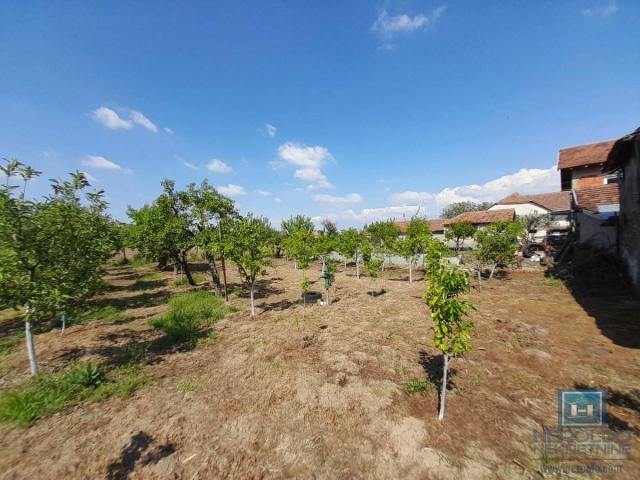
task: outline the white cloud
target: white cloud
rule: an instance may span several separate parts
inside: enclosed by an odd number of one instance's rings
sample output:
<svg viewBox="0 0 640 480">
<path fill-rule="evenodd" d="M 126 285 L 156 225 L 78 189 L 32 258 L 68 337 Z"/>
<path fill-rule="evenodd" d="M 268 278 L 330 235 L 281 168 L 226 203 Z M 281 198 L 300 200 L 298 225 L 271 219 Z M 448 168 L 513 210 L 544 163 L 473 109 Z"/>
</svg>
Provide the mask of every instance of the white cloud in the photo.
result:
<svg viewBox="0 0 640 480">
<path fill-rule="evenodd" d="M 94 120 L 106 127 L 110 129 L 124 129 L 128 130 L 132 128 L 133 124 L 131 121 L 122 119 L 115 111 L 105 107 L 100 107 L 92 113 Z"/>
<path fill-rule="evenodd" d="M 313 196 L 313 199 L 315 202 L 332 204 L 336 205 L 345 204 L 353 204 L 362 203 L 363 199 L 360 194 L 355 193 L 351 193 L 344 196 L 337 196 L 325 194 L 318 194 Z"/>
<path fill-rule="evenodd" d="M 282 199 L 278 197 L 275 197 L 274 200 L 275 202 L 280 204 L 281 202 L 282 204 Z"/>
<path fill-rule="evenodd" d="M 157 126 L 152 122 L 143 114 L 137 111 L 131 111 L 131 121 L 137 124 L 142 126 L 148 130 L 157 133 Z"/>
<path fill-rule="evenodd" d="M 329 188 L 333 187 L 321 170 L 321 167 L 328 163 L 335 162 L 334 158 L 326 147 L 318 146 L 307 146 L 291 142 L 288 142 L 279 146 L 278 151 L 279 156 L 282 161 L 297 168 L 293 176 L 309 183 L 307 188 L 311 190 L 319 188 Z M 270 163 L 275 168 L 282 166 L 275 162 Z"/>
<path fill-rule="evenodd" d="M 278 128 L 268 123 L 264 125 L 266 126 L 265 127 L 266 131 L 269 137 L 274 138 L 276 134 Z"/>
<path fill-rule="evenodd" d="M 334 212 L 312 217 L 313 222 L 318 224 L 324 219 L 328 219 L 337 222 L 344 222 L 348 225 L 360 225 L 377 221 L 391 219 L 401 220 L 404 218 L 409 218 L 418 213 L 422 216 L 426 214 L 423 207 L 416 205 L 406 205 L 402 206 L 391 206 L 375 208 L 366 208 L 359 211 L 355 211 L 351 209 L 340 212 Z"/>
<path fill-rule="evenodd" d="M 402 14 L 395 16 L 389 15 L 386 9 L 381 12 L 371 27 L 371 31 L 379 37 L 382 42 L 380 47 L 385 50 L 391 50 L 394 46 L 393 41 L 396 36 L 402 34 L 406 35 L 421 30 L 425 30 L 431 26 L 442 16 L 446 9 L 446 6 L 440 6 L 434 10 L 432 14 L 428 16 L 421 13 L 412 17 L 406 14 Z"/>
<path fill-rule="evenodd" d="M 198 167 L 195 165 L 187 161 L 185 161 L 183 160 L 182 162 L 184 166 L 185 166 L 190 169 L 195 171 L 198 170 Z"/>
<path fill-rule="evenodd" d="M 119 165 L 109 160 L 102 156 L 98 156 L 90 155 L 85 158 L 81 162 L 83 166 L 99 169 L 103 169 L 117 171 L 123 171 L 123 168 Z"/>
<path fill-rule="evenodd" d="M 222 161 L 217 159 L 212 159 L 205 167 L 210 171 L 216 173 L 230 173 L 234 171 L 229 165 Z"/>
<path fill-rule="evenodd" d="M 512 174 L 506 175 L 479 185 L 474 184 L 451 187 L 447 187 L 438 192 L 429 192 L 407 191 L 392 194 L 389 199 L 393 204 L 418 204 L 430 206 L 433 211 L 439 211 L 445 206 L 453 202 L 466 201 L 482 202 L 486 201 L 494 202 L 516 191 L 522 194 L 540 193 L 558 190 L 560 185 L 559 174 L 555 165 L 546 169 L 522 169 Z"/>
<path fill-rule="evenodd" d="M 163 130 L 167 133 L 171 135 L 175 133 L 174 132 L 171 128 L 167 127 L 164 127 Z"/>
<path fill-rule="evenodd" d="M 618 4 L 614 1 L 609 1 L 608 3 L 598 7 L 589 8 L 582 11 L 584 17 L 598 17 L 605 18 L 615 14 L 618 10 Z"/>
<path fill-rule="evenodd" d="M 246 195 L 245 189 L 241 186 L 233 184 L 226 185 L 218 186 L 215 188 L 223 195 L 231 197 L 243 196 Z"/>
<path fill-rule="evenodd" d="M 263 190 L 257 190 L 255 193 L 259 196 L 263 197 L 267 197 L 271 196 L 271 192 Z"/>
<path fill-rule="evenodd" d="M 97 178 L 89 173 L 87 172 L 82 172 L 86 178 L 89 182 L 96 182 L 97 180 Z"/>
</svg>

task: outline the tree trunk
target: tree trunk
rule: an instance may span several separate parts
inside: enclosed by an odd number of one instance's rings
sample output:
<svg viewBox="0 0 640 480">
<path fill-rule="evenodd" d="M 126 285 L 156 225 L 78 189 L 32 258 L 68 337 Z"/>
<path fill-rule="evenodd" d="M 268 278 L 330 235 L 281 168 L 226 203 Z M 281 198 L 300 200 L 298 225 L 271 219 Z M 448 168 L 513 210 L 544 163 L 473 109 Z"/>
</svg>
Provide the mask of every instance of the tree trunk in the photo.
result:
<svg viewBox="0 0 640 480">
<path fill-rule="evenodd" d="M 412 262 L 413 261 L 409 260 L 409 280 L 411 284 L 412 282 Z"/>
<path fill-rule="evenodd" d="M 126 253 L 126 248 L 124 248 L 122 249 L 123 261 L 124 263 L 128 263 L 128 259 Z"/>
<path fill-rule="evenodd" d="M 254 284 L 252 283 L 250 287 L 250 291 L 251 309 L 251 316 L 255 316 L 255 312 L 254 293 Z"/>
<path fill-rule="evenodd" d="M 212 279 L 212 282 L 216 289 L 216 290 L 221 291 L 221 284 L 220 279 L 215 263 L 215 259 L 212 254 L 207 252 L 206 255 Z"/>
<path fill-rule="evenodd" d="M 297 259 L 294 259 L 294 270 L 297 270 Z"/>
<path fill-rule="evenodd" d="M 478 275 L 478 288 L 481 289 L 481 269 L 479 266 L 477 271 Z"/>
<path fill-rule="evenodd" d="M 66 325 L 66 313 L 63 313 L 61 317 L 61 324 L 62 322 L 61 331 L 61 335 L 64 333 Z"/>
<path fill-rule="evenodd" d="M 189 285 L 193 286 L 197 285 L 196 284 L 191 273 L 189 265 L 187 260 L 186 255 L 182 255 L 180 262 L 183 270 L 187 278 Z"/>
<path fill-rule="evenodd" d="M 25 336 L 26 344 L 30 366 L 30 372 L 32 376 L 36 375 L 38 372 L 38 366 L 36 352 L 32 334 L 31 329 L 31 325 L 30 321 L 25 321 Z"/>
<path fill-rule="evenodd" d="M 440 403 L 440 407 L 439 411 L 438 420 L 443 420 L 445 412 L 445 404 L 447 385 L 447 381 L 448 367 L 449 357 L 447 353 L 444 353 L 443 356 L 444 360 L 443 367 L 443 373 L 441 389 Z"/>
<path fill-rule="evenodd" d="M 360 277 L 359 260 L 357 253 L 355 257 L 356 269 L 356 276 L 358 280 Z"/>
<path fill-rule="evenodd" d="M 174 276 L 177 280 L 178 277 L 178 260 L 174 261 Z"/>
<path fill-rule="evenodd" d="M 325 273 L 326 263 L 324 255 L 322 258 L 322 272 L 323 274 Z"/>
<path fill-rule="evenodd" d="M 491 280 L 493 276 L 495 270 L 497 266 L 497 264 L 494 264 L 494 265 L 491 270 L 489 278 L 489 280 Z"/>
<path fill-rule="evenodd" d="M 330 288 L 325 289 L 327 290 L 327 304 L 329 307 L 330 303 Z"/>
</svg>

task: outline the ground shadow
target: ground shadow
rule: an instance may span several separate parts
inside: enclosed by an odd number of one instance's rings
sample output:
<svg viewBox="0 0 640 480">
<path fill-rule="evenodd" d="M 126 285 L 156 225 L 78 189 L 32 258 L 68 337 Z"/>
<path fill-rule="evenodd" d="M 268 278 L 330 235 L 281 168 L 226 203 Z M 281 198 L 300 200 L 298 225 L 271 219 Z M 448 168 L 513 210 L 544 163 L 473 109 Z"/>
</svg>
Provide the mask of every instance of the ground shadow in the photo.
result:
<svg viewBox="0 0 640 480">
<path fill-rule="evenodd" d="M 120 298 L 99 298 L 89 302 L 88 306 L 98 308 L 103 308 L 110 305 L 119 310 L 131 309 L 148 307 L 160 305 L 166 302 L 171 295 L 171 292 L 163 290 L 160 291 L 148 292 L 132 296 Z"/>
<path fill-rule="evenodd" d="M 151 451 L 147 451 L 153 442 L 153 438 L 145 432 L 141 431 L 131 437 L 129 444 L 122 449 L 119 459 L 111 463 L 107 467 L 107 480 L 123 480 L 127 479 L 134 469 L 139 460 L 141 465 L 146 465 L 159 462 L 160 460 L 173 454 L 176 450 L 175 444 L 169 443 L 155 447 Z"/>
<path fill-rule="evenodd" d="M 286 310 L 294 306 L 299 304 L 299 302 L 294 302 L 287 299 L 282 300 L 270 303 L 265 303 L 260 306 L 264 311 L 281 311 Z"/>
<path fill-rule="evenodd" d="M 615 258 L 581 249 L 576 252 L 571 260 L 563 264 L 551 267 L 545 272 L 545 276 L 561 279 L 575 299 L 587 313 L 595 319 L 597 326 L 603 334 L 618 345 L 629 348 L 640 348 L 640 299 L 634 296 L 631 288 L 624 277 L 624 268 Z"/>
<path fill-rule="evenodd" d="M 603 389 L 607 391 L 606 400 L 607 407 L 614 406 L 635 412 L 635 415 L 640 414 L 640 390 L 633 390 L 628 392 L 624 392 L 605 386 L 594 386 L 581 383 L 575 383 L 574 388 L 580 390 Z M 613 431 L 627 431 L 632 432 L 635 436 L 640 436 L 640 428 L 631 424 L 613 413 L 610 408 L 606 412 L 606 422 Z"/>
<path fill-rule="evenodd" d="M 387 293 L 387 292 L 383 287 L 382 289 L 375 291 L 368 291 L 367 294 L 372 297 L 378 297 L 383 295 Z"/>
<path fill-rule="evenodd" d="M 436 386 L 439 396 L 441 391 L 444 360 L 444 356 L 441 354 L 431 354 L 423 349 L 419 354 L 419 361 L 425 372 L 430 383 Z M 451 390 L 456 387 L 454 378 L 457 374 L 457 370 L 451 366 L 450 362 L 447 377 L 447 390 Z"/>
</svg>

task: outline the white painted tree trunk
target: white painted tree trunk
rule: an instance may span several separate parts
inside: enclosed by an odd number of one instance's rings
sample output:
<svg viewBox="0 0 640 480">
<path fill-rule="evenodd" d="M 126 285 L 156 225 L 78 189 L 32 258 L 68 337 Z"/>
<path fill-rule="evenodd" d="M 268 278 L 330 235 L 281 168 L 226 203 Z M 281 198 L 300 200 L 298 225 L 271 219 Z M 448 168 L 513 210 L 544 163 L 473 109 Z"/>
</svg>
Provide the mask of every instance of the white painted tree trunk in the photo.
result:
<svg viewBox="0 0 640 480">
<path fill-rule="evenodd" d="M 411 284 L 412 282 L 412 260 L 409 260 L 409 280 Z"/>
<path fill-rule="evenodd" d="M 32 334 L 31 329 L 31 324 L 29 321 L 25 321 L 25 337 L 30 366 L 30 372 L 32 376 L 37 374 L 38 370 L 38 366 L 36 353 Z"/>
<path fill-rule="evenodd" d="M 252 284 L 250 288 L 250 292 L 251 308 L 251 316 L 255 316 L 255 312 L 254 293 L 254 285 Z"/>
<path fill-rule="evenodd" d="M 61 329 L 61 335 L 64 333 L 66 325 L 66 313 L 63 313 L 61 319 L 62 326 Z"/>
<path fill-rule="evenodd" d="M 445 405 L 447 385 L 447 381 L 448 367 L 449 357 L 447 353 L 444 354 L 443 372 L 440 401 L 440 406 L 439 411 L 438 420 L 443 420 L 445 413 Z"/>
<path fill-rule="evenodd" d="M 356 268 L 356 274 L 358 280 L 360 277 L 359 263 L 359 259 L 357 255 L 355 256 Z"/>
<path fill-rule="evenodd" d="M 481 270 L 479 267 L 477 272 L 478 280 L 478 286 L 480 290 L 482 285 L 481 282 Z"/>
<path fill-rule="evenodd" d="M 493 276 L 495 270 L 497 266 L 497 264 L 494 264 L 494 265 L 491 270 L 489 278 L 489 280 L 491 280 Z"/>
</svg>

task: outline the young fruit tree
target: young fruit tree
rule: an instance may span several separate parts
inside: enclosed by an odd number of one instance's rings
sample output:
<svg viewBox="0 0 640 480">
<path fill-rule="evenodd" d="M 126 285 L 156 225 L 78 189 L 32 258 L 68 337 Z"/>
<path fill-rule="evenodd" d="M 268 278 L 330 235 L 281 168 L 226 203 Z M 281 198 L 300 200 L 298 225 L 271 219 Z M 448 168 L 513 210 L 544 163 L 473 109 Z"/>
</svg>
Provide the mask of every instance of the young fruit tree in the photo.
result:
<svg viewBox="0 0 640 480">
<path fill-rule="evenodd" d="M 460 255 L 459 254 L 460 247 L 464 244 L 464 240 L 468 238 L 473 238 L 474 235 L 477 229 L 471 222 L 465 221 L 453 223 L 448 225 L 445 233 L 445 237 L 447 241 L 453 240 L 455 243 L 455 247 L 456 255 Z"/>
<path fill-rule="evenodd" d="M 254 290 L 257 277 L 266 274 L 266 267 L 272 265 L 268 258 L 272 251 L 273 241 L 272 230 L 267 219 L 248 214 L 247 216 L 240 216 L 223 220 L 223 226 L 227 234 L 224 238 L 223 253 L 237 265 L 242 281 L 250 291 L 251 315 L 255 317 L 255 309 Z"/>
<path fill-rule="evenodd" d="M 383 259 L 382 270 L 384 272 L 385 266 L 394 249 L 394 245 L 401 231 L 393 221 L 389 220 L 387 221 L 375 222 L 365 227 L 365 232 L 376 254 L 380 255 Z"/>
<path fill-rule="evenodd" d="M 492 278 L 496 268 L 501 265 L 505 266 L 512 265 L 516 260 L 514 256 L 519 246 L 519 239 L 522 234 L 522 227 L 518 222 L 510 221 L 501 221 L 490 224 L 486 227 L 477 231 L 475 235 L 477 246 L 476 250 L 474 254 L 479 284 L 481 284 L 481 270 L 488 264 L 491 268 L 489 280 Z"/>
<path fill-rule="evenodd" d="M 281 222 L 281 226 L 284 238 L 282 243 L 286 252 L 288 258 L 294 258 L 294 269 L 298 268 L 298 259 L 295 252 L 295 247 L 290 239 L 298 231 L 298 235 L 303 234 L 313 235 L 314 229 L 314 225 L 310 217 L 302 215 L 296 215 L 290 217 L 290 218 Z"/>
<path fill-rule="evenodd" d="M 337 244 L 339 253 L 343 256 L 346 265 L 347 259 L 353 259 L 356 265 L 356 278 L 360 279 L 360 265 L 363 255 L 370 247 L 366 238 L 354 228 L 349 228 L 340 233 Z"/>
<path fill-rule="evenodd" d="M 449 267 L 441 265 L 428 271 L 429 281 L 425 293 L 425 298 L 430 309 L 433 323 L 434 344 L 443 354 L 443 368 L 438 421 L 444 418 L 449 365 L 452 360 L 471 348 L 469 341 L 474 324 L 465 317 L 473 307 L 469 302 L 458 298 L 461 295 L 468 292 L 470 288 L 470 278 L 468 274 L 454 267 Z"/>
<path fill-rule="evenodd" d="M 397 253 L 407 261 L 409 269 L 409 280 L 411 284 L 413 280 L 413 267 L 417 262 L 421 254 L 425 253 L 426 249 L 432 238 L 429 222 L 416 218 L 412 218 L 408 225 L 405 237 L 395 242 L 395 248 Z"/>
<path fill-rule="evenodd" d="M 160 268 L 164 268 L 169 261 L 173 261 L 175 274 L 177 275 L 179 266 L 185 274 L 190 285 L 195 285 L 188 262 L 188 254 L 197 244 L 197 235 L 193 229 L 189 211 L 190 207 L 184 193 L 175 191 L 175 182 L 171 180 L 163 180 L 162 184 L 164 191 L 151 205 L 146 205 L 137 210 L 131 208 L 126 212 L 132 220 L 131 235 L 136 248 L 148 258 L 157 261 Z"/>
<path fill-rule="evenodd" d="M 76 171 L 68 181 L 52 180 L 53 193 L 41 200 L 31 201 L 25 199 L 25 187 L 12 185 L 8 176 L 5 186 L 0 188 L 0 309 L 11 308 L 22 311 L 25 324 L 25 336 L 31 374 L 36 375 L 38 366 L 32 328 L 57 317 L 59 313 L 69 312 L 82 305 L 87 298 L 103 289 L 102 267 L 115 251 L 117 243 L 117 233 L 113 223 L 106 213 L 106 205 L 101 191 L 87 193 L 81 197 L 79 193 L 90 186 L 84 174 Z M 17 169 L 27 168 L 18 162 Z"/>
<path fill-rule="evenodd" d="M 385 262 L 381 259 L 375 258 L 369 258 L 366 263 L 366 267 L 368 275 L 375 280 L 380 277 L 382 273 L 382 268 Z M 384 285 L 383 287 L 380 292 L 384 292 Z M 373 295 L 373 292 L 370 293 Z"/>
</svg>

